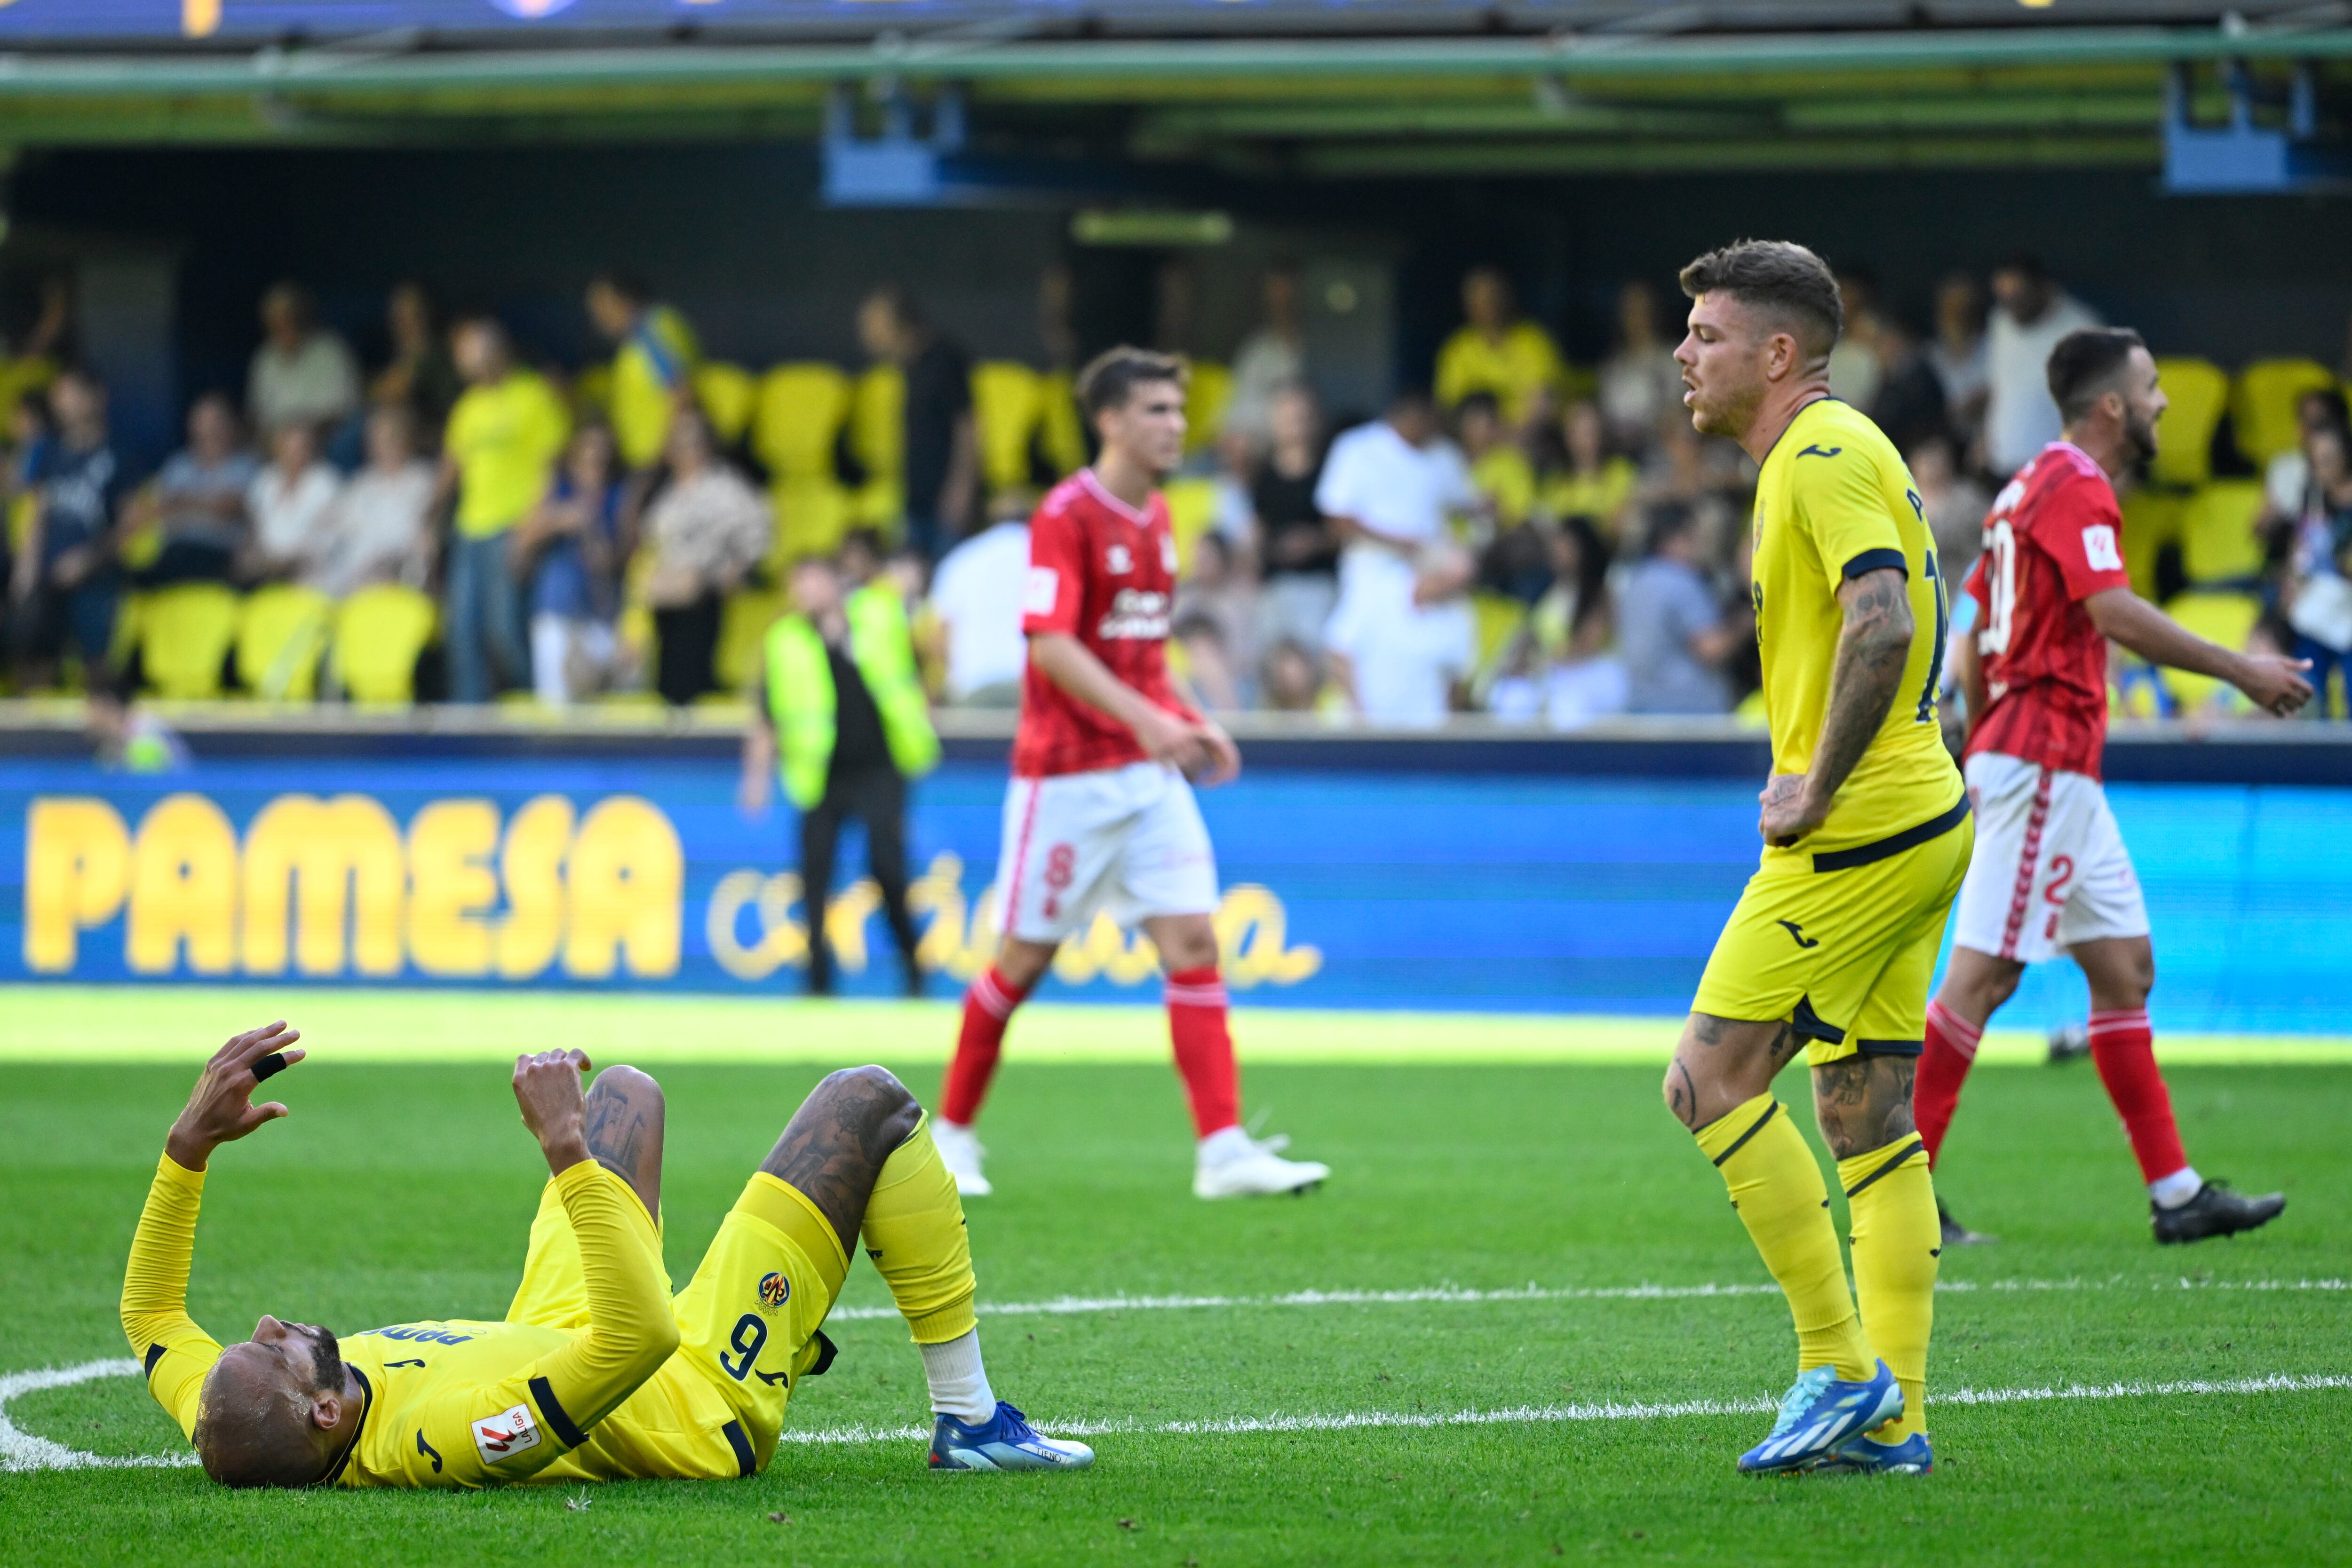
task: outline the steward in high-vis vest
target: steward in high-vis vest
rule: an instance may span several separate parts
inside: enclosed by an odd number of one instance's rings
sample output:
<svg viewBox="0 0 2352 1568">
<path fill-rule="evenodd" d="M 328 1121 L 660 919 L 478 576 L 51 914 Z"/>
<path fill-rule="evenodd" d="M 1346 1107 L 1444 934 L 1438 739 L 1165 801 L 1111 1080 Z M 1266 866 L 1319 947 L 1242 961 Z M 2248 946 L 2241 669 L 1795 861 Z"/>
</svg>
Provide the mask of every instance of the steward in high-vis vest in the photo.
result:
<svg viewBox="0 0 2352 1568">
<path fill-rule="evenodd" d="M 822 917 L 830 893 L 837 839 L 845 819 L 855 815 L 866 829 L 868 864 L 905 964 L 907 994 L 922 994 L 915 928 L 909 913 L 904 827 L 908 781 L 931 771 L 940 758 L 940 743 L 929 719 L 908 620 L 895 590 L 880 581 L 845 593 L 837 568 L 827 560 L 808 560 L 794 567 L 790 584 L 793 609 L 771 626 L 743 754 L 742 804 L 751 815 L 765 811 L 771 773 L 780 776 L 786 797 L 800 812 L 802 904 L 809 931 L 809 991 L 823 996 L 833 989 L 833 956 Z"/>
</svg>

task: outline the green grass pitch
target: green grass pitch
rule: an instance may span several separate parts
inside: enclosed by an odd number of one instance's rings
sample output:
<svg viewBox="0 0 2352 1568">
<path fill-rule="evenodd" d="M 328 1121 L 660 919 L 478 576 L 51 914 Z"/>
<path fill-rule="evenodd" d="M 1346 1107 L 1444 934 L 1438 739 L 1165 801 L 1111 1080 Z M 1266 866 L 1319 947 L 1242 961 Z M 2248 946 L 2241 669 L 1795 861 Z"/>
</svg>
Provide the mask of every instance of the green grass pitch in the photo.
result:
<svg viewBox="0 0 2352 1568">
<path fill-rule="evenodd" d="M 1929 1479 L 1742 1480 L 1731 1465 L 1769 1417 L 1724 1406 L 1777 1398 L 1794 1369 L 1790 1323 L 1710 1170 L 1659 1104 L 1654 1063 L 1539 1058 L 1525 1042 L 1620 1027 L 1433 1017 L 1378 1061 L 1279 1059 L 1298 1031 L 1347 1034 L 1347 1023 L 1244 1014 L 1247 1099 L 1337 1175 L 1308 1198 L 1205 1206 L 1188 1196 L 1188 1128 L 1164 1062 L 1023 1059 L 1023 1038 L 1065 1038 L 1089 1014 L 1024 1014 L 983 1126 L 998 1195 L 969 1206 L 992 1380 L 1042 1425 L 1102 1425 L 1097 1468 L 1077 1476 L 931 1476 L 908 1427 L 927 1419 L 919 1364 L 870 1269 L 855 1269 L 835 1324 L 840 1361 L 793 1399 L 790 1441 L 759 1479 L 449 1494 L 228 1494 L 184 1467 L 0 1472 L 0 1555 L 11 1563 L 590 1563 L 1214 1564 L 1643 1561 L 1887 1563 L 2324 1561 L 2352 1557 L 2352 1167 L 2343 1154 L 2352 1067 L 2312 1060 L 2171 1070 L 2185 1139 L 2201 1169 L 2292 1197 L 2280 1223 L 2239 1241 L 2157 1249 L 2128 1154 L 2090 1068 L 1987 1067 L 1972 1084 L 1937 1183 L 1959 1214 L 2002 1240 L 1945 1260 L 1932 1387 L 1989 1396 L 1930 1407 L 1940 1466 Z M 234 1024 L 278 1009 L 481 1061 L 336 1061 L 337 1029 L 315 1030 L 319 1055 L 274 1085 L 296 1113 L 215 1159 L 191 1301 L 199 1322 L 235 1338 L 264 1310 L 349 1330 L 411 1318 L 502 1312 L 543 1173 L 492 1055 L 554 1042 L 600 1004 L 542 998 L 0 992 L 0 1375 L 127 1355 L 115 1316 L 124 1249 L 162 1138 L 202 1055 Z M 679 1280 L 828 1054 L 893 1062 L 928 1100 L 950 1015 L 946 1007 L 828 1009 L 676 999 L 607 1013 L 599 1048 L 625 1055 L 634 1034 L 668 1092 L 667 1248 Z M 4 1412 L 18 1431 L 100 1456 L 184 1448 L 134 1377 L 17 1395 Z M 173 1061 L 114 1061 L 120 1014 L 192 1037 Z M 1136 1009 L 1101 1023 L 1105 1055 L 1144 1054 L 1160 1021 Z M 1077 1297 L 1240 1299 L 991 1312 Z M 1454 1299 L 1297 1301 L 1297 1292 L 1415 1293 L 1450 1285 Z M 1740 1287 L 1717 1294 L 1624 1292 L 1643 1285 Z M 729 1034 L 756 1016 L 768 1053 Z"/>
</svg>

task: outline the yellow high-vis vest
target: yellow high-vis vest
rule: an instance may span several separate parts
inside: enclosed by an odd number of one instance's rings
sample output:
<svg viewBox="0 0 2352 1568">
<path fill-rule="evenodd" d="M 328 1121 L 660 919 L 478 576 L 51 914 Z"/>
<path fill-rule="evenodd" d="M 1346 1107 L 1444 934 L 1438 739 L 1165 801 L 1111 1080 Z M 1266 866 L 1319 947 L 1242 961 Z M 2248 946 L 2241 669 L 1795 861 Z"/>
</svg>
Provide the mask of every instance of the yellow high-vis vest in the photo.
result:
<svg viewBox="0 0 2352 1568">
<path fill-rule="evenodd" d="M 806 617 L 794 613 L 780 617 L 768 631 L 765 647 L 767 700 L 779 741 L 779 769 L 785 793 L 798 810 L 806 810 L 822 800 L 837 734 L 837 693 L 822 636 Z M 870 585 L 849 593 L 845 607 L 849 627 L 849 654 L 878 710 L 888 754 L 900 775 L 911 779 L 929 772 L 938 763 L 941 747 L 929 719 L 907 616 L 898 595 L 887 587 Z"/>
</svg>

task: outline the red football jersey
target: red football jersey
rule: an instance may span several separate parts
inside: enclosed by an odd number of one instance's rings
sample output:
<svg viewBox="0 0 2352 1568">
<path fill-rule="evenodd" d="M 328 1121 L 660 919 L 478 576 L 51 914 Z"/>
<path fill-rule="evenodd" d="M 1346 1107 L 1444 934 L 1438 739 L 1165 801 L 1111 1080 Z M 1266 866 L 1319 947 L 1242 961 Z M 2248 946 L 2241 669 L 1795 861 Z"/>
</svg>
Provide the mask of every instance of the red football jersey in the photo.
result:
<svg viewBox="0 0 2352 1568">
<path fill-rule="evenodd" d="M 1975 723 L 1966 751 L 1995 751 L 2053 769 L 2100 777 L 2108 708 L 2105 642 L 2081 602 L 2093 594 L 2130 585 L 2121 553 L 2122 517 L 2113 487 L 2105 473 L 2083 451 L 2062 441 L 2050 444 L 2010 482 L 1996 498 L 1985 526 L 1983 551 L 1967 583 L 1979 608 L 1976 642 L 1988 687 L 1988 709 Z"/>
<path fill-rule="evenodd" d="M 1129 506 L 1103 486 L 1091 469 L 1082 469 L 1048 493 L 1031 521 L 1031 563 L 1022 611 L 1024 634 L 1073 634 L 1119 680 L 1166 711 L 1190 720 L 1198 717 L 1174 689 L 1164 658 L 1178 560 L 1165 498 L 1155 492 L 1141 511 Z M 1145 753 L 1124 725 L 1062 691 L 1033 664 L 1027 667 L 1012 760 L 1015 776 L 1032 778 L 1111 768 L 1145 759 Z"/>
</svg>

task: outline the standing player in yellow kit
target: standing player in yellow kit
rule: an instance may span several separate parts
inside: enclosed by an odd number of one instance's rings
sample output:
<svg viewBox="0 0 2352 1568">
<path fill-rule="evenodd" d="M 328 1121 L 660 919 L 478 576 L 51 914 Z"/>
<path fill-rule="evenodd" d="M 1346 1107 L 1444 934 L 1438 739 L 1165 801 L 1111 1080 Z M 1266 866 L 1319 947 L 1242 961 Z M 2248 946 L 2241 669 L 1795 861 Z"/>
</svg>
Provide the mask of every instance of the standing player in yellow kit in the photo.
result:
<svg viewBox="0 0 2352 1568">
<path fill-rule="evenodd" d="M 659 1243 L 662 1093 L 648 1075 L 615 1066 L 583 1094 L 583 1053 L 558 1050 L 517 1059 L 514 1095 L 551 1172 L 532 1230 L 521 1284 L 503 1322 L 453 1320 L 397 1324 L 345 1336 L 263 1315 L 247 1341 L 222 1347 L 186 1316 L 184 1300 L 205 1168 L 215 1150 L 289 1113 L 283 1103 L 250 1103 L 257 1084 L 304 1056 L 280 1022 L 236 1036 L 210 1061 L 170 1134 L 133 1244 L 122 1296 L 122 1323 L 154 1397 L 188 1434 L 208 1475 L 230 1486 L 477 1487 L 522 1481 L 729 1478 L 756 1474 L 771 1461 L 794 1383 L 824 1371 L 833 1349 L 820 1331 L 861 1236 L 921 1349 L 937 1417 L 929 1464 L 940 1469 L 1082 1469 L 1092 1451 L 1038 1435 L 990 1389 L 979 1354 L 971 1265 L 959 1199 L 914 1098 L 878 1066 L 834 1072 L 806 1100 L 722 1224 L 690 1285 L 673 1300 Z"/>
<path fill-rule="evenodd" d="M 1935 701 L 1948 626 L 1947 597 L 1919 497 L 1895 447 L 1874 423 L 1828 393 L 1828 360 L 1843 323 L 1835 280 L 1818 256 L 1792 243 L 1743 242 L 1697 258 L 1680 276 L 1692 302 L 1688 335 L 1676 351 L 1696 429 L 1736 439 L 1759 464 L 1752 586 L 1773 761 L 1759 815 L 1762 858 L 1712 954 L 1664 1083 L 1666 1102 L 1725 1177 L 1734 1206 L 1790 1302 L 1799 1340 L 1799 1373 L 1770 1436 L 1738 1461 L 1749 1473 L 1832 1468 L 1920 1473 L 1933 1465 L 1924 1425 L 1925 1368 L 1940 1234 L 1926 1156 L 1910 1107 L 1931 971 L 1974 839 L 1965 787 L 1942 744 Z M 1769 1085 L 1801 1046 L 1811 1066 L 1817 1116 L 1849 1202 L 1855 1292 L 1850 1292 L 1819 1166 Z"/>
</svg>

